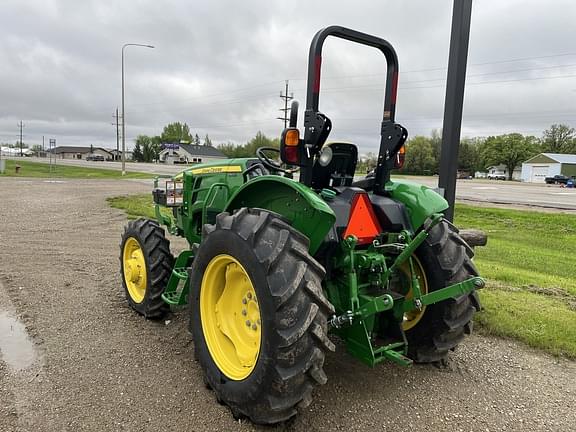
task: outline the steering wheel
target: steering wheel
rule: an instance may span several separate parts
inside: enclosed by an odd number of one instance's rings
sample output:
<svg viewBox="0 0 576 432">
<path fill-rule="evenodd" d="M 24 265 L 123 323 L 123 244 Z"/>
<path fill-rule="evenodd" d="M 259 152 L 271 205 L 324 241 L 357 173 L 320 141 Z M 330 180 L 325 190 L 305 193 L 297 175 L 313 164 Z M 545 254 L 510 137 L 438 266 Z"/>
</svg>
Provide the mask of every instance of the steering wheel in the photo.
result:
<svg viewBox="0 0 576 432">
<path fill-rule="evenodd" d="M 299 167 L 288 168 L 288 165 L 282 163 L 270 158 L 265 152 L 269 151 L 280 154 L 280 150 L 276 148 L 272 147 L 261 147 L 256 150 L 256 155 L 262 164 L 267 168 L 275 172 L 281 172 L 290 175 L 299 170 Z"/>
</svg>

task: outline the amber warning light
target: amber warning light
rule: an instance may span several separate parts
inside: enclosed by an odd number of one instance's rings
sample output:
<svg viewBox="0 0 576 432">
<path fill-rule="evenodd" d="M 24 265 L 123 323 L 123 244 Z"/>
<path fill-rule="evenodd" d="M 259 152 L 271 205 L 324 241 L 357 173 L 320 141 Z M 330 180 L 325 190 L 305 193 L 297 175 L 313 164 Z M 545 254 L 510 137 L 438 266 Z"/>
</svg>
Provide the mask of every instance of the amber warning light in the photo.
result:
<svg viewBox="0 0 576 432">
<path fill-rule="evenodd" d="M 283 131 L 282 137 L 282 141 L 281 146 L 282 158 L 285 162 L 289 164 L 298 165 L 299 160 L 298 147 L 300 142 L 299 131 L 297 128 L 288 128 Z"/>
<path fill-rule="evenodd" d="M 359 245 L 370 244 L 376 236 L 382 232 L 381 228 L 368 196 L 366 193 L 357 193 L 354 198 L 347 227 L 343 235 L 343 239 L 351 235 L 357 237 Z"/>
</svg>

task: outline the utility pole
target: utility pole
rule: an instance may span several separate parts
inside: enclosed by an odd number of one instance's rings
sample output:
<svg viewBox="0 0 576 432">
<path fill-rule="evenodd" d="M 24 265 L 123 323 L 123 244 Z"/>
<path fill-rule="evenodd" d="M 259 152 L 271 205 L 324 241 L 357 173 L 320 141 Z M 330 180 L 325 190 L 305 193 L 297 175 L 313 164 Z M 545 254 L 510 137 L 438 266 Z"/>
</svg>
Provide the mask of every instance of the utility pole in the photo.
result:
<svg viewBox="0 0 576 432">
<path fill-rule="evenodd" d="M 55 146 L 56 148 L 56 139 L 49 139 L 49 143 L 50 163 L 50 172 L 51 174 L 54 168 L 55 170 L 56 160 L 56 156 L 54 153 L 54 162 L 52 162 L 52 156 L 54 152 Z"/>
<path fill-rule="evenodd" d="M 22 119 L 18 125 L 20 129 L 20 155 L 22 158 L 23 154 L 23 131 L 24 125 L 22 121 Z"/>
<path fill-rule="evenodd" d="M 284 122 L 284 127 L 286 130 L 288 123 L 289 118 L 288 116 L 288 112 L 290 108 L 288 106 L 288 102 L 293 99 L 293 93 L 291 93 L 288 97 L 289 80 L 285 80 L 285 93 L 280 92 L 280 98 L 284 100 L 284 108 L 278 110 L 283 112 L 283 116 L 281 117 L 277 117 L 277 119 L 285 121 Z"/>
<path fill-rule="evenodd" d="M 116 110 L 115 115 L 112 116 L 115 117 L 115 123 L 111 124 L 116 126 L 116 147 L 117 153 L 114 159 L 116 161 L 120 155 L 119 152 L 119 143 L 120 139 L 119 126 L 120 126 L 119 119 L 119 111 L 117 107 Z"/>
<path fill-rule="evenodd" d="M 42 151 L 45 151 L 45 138 L 43 134 L 42 139 Z"/>
<path fill-rule="evenodd" d="M 464 94 L 469 39 L 472 5 L 472 0 L 454 0 L 448 66 L 441 150 L 439 180 L 439 188 L 444 189 L 444 198 L 448 201 L 449 207 L 444 213 L 447 220 L 453 221 L 457 174 L 458 156 L 460 139 Z"/>
</svg>

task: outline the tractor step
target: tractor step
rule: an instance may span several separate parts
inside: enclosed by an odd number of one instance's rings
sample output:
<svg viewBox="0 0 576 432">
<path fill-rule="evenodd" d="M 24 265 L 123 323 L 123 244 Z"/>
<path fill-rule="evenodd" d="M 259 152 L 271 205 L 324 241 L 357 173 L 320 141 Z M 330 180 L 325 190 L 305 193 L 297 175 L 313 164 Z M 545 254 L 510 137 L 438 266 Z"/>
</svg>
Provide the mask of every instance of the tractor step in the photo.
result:
<svg viewBox="0 0 576 432">
<path fill-rule="evenodd" d="M 172 275 L 181 280 L 186 281 L 188 278 L 188 273 L 186 268 L 174 268 L 172 271 Z"/>
<path fill-rule="evenodd" d="M 187 302 L 188 293 L 189 289 L 188 284 L 188 267 L 193 256 L 192 251 L 188 250 L 184 250 L 177 258 L 173 269 L 165 289 L 161 296 L 164 302 L 170 305 L 185 305 Z"/>
<path fill-rule="evenodd" d="M 174 291 L 172 292 L 166 292 L 161 295 L 163 296 L 161 296 L 165 303 L 172 305 L 178 305 L 180 301 L 181 292 Z"/>
<path fill-rule="evenodd" d="M 173 305 L 182 305 L 186 304 L 187 300 L 186 298 L 188 290 L 187 291 L 188 273 L 186 268 L 174 268 L 168 283 L 167 288 L 162 295 L 162 299 L 168 304 Z M 184 285 L 182 289 L 178 289 L 181 281 L 183 281 Z"/>
</svg>

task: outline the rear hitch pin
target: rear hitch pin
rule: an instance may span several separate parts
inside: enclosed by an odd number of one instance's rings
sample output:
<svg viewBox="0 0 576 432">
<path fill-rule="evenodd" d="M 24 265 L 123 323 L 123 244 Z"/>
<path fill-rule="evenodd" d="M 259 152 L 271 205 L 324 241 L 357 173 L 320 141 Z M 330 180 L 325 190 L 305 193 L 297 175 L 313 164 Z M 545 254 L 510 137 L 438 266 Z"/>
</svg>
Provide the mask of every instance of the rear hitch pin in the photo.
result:
<svg viewBox="0 0 576 432">
<path fill-rule="evenodd" d="M 349 310 L 345 313 L 339 316 L 333 315 L 329 322 L 329 323 L 332 327 L 337 328 L 337 329 L 342 327 L 342 325 L 347 324 L 352 325 L 353 323 L 353 312 Z"/>
</svg>

